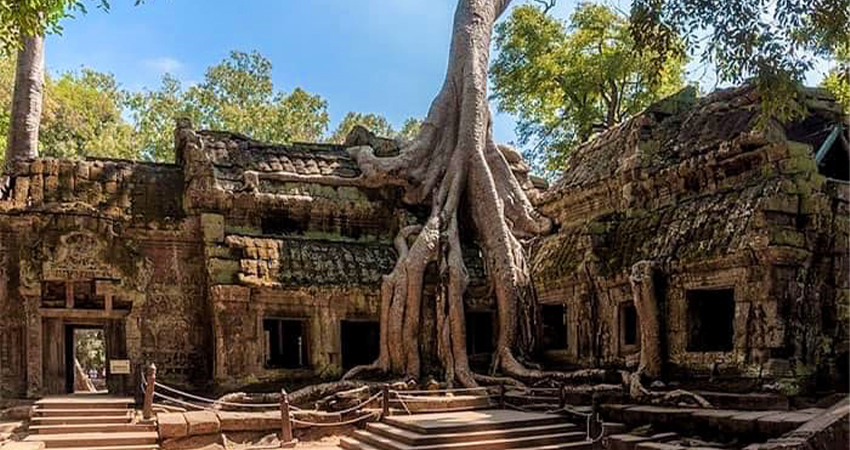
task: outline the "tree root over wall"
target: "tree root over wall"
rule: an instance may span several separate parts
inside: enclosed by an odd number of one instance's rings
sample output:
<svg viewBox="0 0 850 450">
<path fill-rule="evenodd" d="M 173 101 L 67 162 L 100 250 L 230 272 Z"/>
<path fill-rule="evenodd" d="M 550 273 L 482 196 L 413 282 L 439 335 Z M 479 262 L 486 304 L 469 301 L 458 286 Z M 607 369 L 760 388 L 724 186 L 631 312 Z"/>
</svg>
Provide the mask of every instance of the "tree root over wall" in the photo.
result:
<svg viewBox="0 0 850 450">
<path fill-rule="evenodd" d="M 433 102 L 417 137 L 412 142 L 400 143 L 398 156 L 377 157 L 374 149 L 380 147 L 379 139 L 367 132 L 348 150 L 361 168 L 363 181 L 372 186 L 397 186 L 403 190 L 405 203 L 431 208 L 425 224 L 403 227 L 395 240 L 398 259 L 393 271 L 382 280 L 380 355 L 373 364 L 352 369 L 342 380 L 347 380 L 371 371 L 417 380 L 422 370 L 420 352 L 423 282 L 426 266 L 435 263 L 440 279 L 436 295 L 436 327 L 437 353 L 447 385 L 469 387 L 507 380 L 516 383 L 547 379 L 569 382 L 598 375 L 591 370 L 572 373 L 544 372 L 520 363 L 533 347 L 535 312 L 534 292 L 521 239 L 547 233 L 551 228 L 551 221 L 536 212 L 508 162 L 518 157 L 513 149 L 497 145 L 493 139 L 491 115 L 487 99 L 487 82 L 492 32 L 495 23 L 511 0 L 459 0 L 455 15 L 447 75 L 442 87 Z M 461 228 L 471 231 L 483 252 L 488 280 L 496 299 L 498 318 L 498 333 L 490 375 L 475 374 L 470 370 L 467 353 L 463 298 L 469 281 L 461 250 Z M 655 396 L 641 386 L 639 373 L 623 378 L 632 392 Z"/>
</svg>

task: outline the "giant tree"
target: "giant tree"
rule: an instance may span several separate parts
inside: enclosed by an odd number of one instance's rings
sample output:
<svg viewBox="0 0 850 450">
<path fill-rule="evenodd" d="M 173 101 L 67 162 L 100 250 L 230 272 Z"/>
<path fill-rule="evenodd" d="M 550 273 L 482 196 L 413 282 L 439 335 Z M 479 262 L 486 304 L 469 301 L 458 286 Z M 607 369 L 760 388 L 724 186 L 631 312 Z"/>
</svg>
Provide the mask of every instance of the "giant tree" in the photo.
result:
<svg viewBox="0 0 850 450">
<path fill-rule="evenodd" d="M 478 384 L 467 362 L 463 300 L 469 277 L 461 255 L 461 229 L 470 230 L 481 249 L 498 308 L 498 334 L 492 367 L 514 376 L 525 377 L 534 375 L 516 357 L 528 350 L 532 342 L 533 291 L 523 248 L 519 239 L 548 231 L 551 222 L 536 212 L 508 163 L 514 152 L 495 143 L 487 94 L 487 78 L 492 33 L 495 22 L 506 9 L 511 0 L 459 0 L 455 14 L 447 74 L 416 137 L 403 145 L 396 157 L 378 157 L 370 145 L 353 146 L 349 151 L 359 164 L 368 183 L 375 185 L 393 185 L 402 188 L 406 203 L 425 206 L 431 210 L 423 224 L 404 227 L 396 240 L 399 258 L 392 272 L 384 278 L 382 286 L 380 357 L 370 368 L 419 378 L 421 369 L 420 347 L 422 314 L 423 280 L 427 265 L 435 263 L 440 279 L 436 297 L 437 353 L 448 382 L 471 386 Z M 355 367 L 349 376 L 364 369 Z"/>
</svg>

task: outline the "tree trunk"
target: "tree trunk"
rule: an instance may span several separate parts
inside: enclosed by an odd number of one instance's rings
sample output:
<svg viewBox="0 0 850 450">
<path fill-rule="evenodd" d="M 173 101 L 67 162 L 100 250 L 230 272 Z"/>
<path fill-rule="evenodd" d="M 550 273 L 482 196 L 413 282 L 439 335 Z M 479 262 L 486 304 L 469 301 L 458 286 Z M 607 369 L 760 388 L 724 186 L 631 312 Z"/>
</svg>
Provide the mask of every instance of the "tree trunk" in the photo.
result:
<svg viewBox="0 0 850 450">
<path fill-rule="evenodd" d="M 449 385 L 456 382 L 466 386 L 476 386 L 476 381 L 468 366 L 463 302 L 469 276 L 462 259 L 458 206 L 463 201 L 470 206 L 477 242 L 481 247 L 498 308 L 498 338 L 493 364 L 510 374 L 525 370 L 514 357 L 518 342 L 525 348 L 531 340 L 533 326 L 525 322 L 533 314 L 519 314 L 517 310 L 532 311 L 533 291 L 523 249 L 517 237 L 543 233 L 551 227 L 549 220 L 537 214 L 511 169 L 501 149 L 493 140 L 487 93 L 487 78 L 492 30 L 496 20 L 504 11 L 511 0 L 459 0 L 456 11 L 446 80 L 434 101 L 417 137 L 405 145 L 396 157 L 377 157 L 371 146 L 353 147 L 349 150 L 362 169 L 364 180 L 375 186 L 390 184 L 403 187 L 406 203 L 430 205 L 431 214 L 423 226 L 402 229 L 395 243 L 400 256 L 394 270 L 384 278 L 382 289 L 382 328 L 380 357 L 373 365 L 354 369 L 344 379 L 365 369 L 379 369 L 414 378 L 419 378 L 423 276 L 428 263 L 436 262 L 441 282 L 437 290 L 437 353 Z"/>
<path fill-rule="evenodd" d="M 651 378 L 657 378 L 661 375 L 663 360 L 661 353 L 661 341 L 659 307 L 653 278 L 654 272 L 654 264 L 649 261 L 640 261 L 632 266 L 630 280 L 634 303 L 640 328 L 640 338 L 641 342 L 640 355 L 640 364 L 638 372 Z"/>
<path fill-rule="evenodd" d="M 11 119 L 7 145 L 6 162 L 9 167 L 16 161 L 36 158 L 38 154 L 38 140 L 43 98 L 44 70 L 44 38 L 40 36 L 24 38 L 23 48 L 18 52 L 14 91 L 11 110 Z"/>
</svg>

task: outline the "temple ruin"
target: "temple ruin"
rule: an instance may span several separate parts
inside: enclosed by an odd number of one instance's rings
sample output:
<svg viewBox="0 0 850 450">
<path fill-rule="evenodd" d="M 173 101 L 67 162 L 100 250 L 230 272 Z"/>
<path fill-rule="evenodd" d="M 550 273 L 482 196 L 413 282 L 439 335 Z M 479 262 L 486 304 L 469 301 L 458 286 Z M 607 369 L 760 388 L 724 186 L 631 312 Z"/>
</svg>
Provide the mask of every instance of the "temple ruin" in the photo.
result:
<svg viewBox="0 0 850 450">
<path fill-rule="evenodd" d="M 396 264 L 392 241 L 402 226 L 421 221 L 425 212 L 405 206 L 398 189 L 366 187 L 344 145 L 295 143 L 288 145 L 264 144 L 234 133 L 195 130 L 184 121 L 176 129 L 174 165 L 99 159 L 80 161 L 37 159 L 17 165 L 3 181 L 0 211 L 0 396 L 18 397 L 65 393 L 72 389 L 74 366 L 67 337 L 77 328 L 103 329 L 108 359 L 129 364 L 108 366 L 107 381 L 110 393 L 135 395 L 142 365 L 154 361 L 163 380 L 194 389 L 232 388 L 271 381 L 337 379 L 345 369 L 372 361 L 378 353 L 381 280 Z M 657 321 L 660 332 L 652 338 L 655 354 L 667 377 L 729 375 L 737 378 L 792 382 L 802 390 L 816 381 L 847 387 L 850 305 L 848 234 L 850 227 L 847 126 L 836 103 L 820 90 L 806 90 L 807 118 L 792 125 L 757 131 L 758 96 L 745 86 L 698 98 L 685 90 L 582 145 L 569 159 L 562 178 L 547 189 L 515 155 L 505 155 L 539 208 L 557 224 L 552 234 L 527 243 L 532 273 L 539 300 L 538 359 L 549 367 L 635 367 L 641 356 L 643 320 Z M 495 337 L 495 309 L 478 249 L 464 248 L 472 283 L 466 295 L 467 346 L 474 366 L 486 368 Z M 636 308 L 642 295 L 658 307 L 653 318 Z M 398 150 L 390 140 L 372 141 L 380 155 Z M 426 367 L 433 343 L 422 343 Z M 426 276 L 425 302 L 434 301 Z M 348 144 L 364 143 L 354 134 Z"/>
</svg>

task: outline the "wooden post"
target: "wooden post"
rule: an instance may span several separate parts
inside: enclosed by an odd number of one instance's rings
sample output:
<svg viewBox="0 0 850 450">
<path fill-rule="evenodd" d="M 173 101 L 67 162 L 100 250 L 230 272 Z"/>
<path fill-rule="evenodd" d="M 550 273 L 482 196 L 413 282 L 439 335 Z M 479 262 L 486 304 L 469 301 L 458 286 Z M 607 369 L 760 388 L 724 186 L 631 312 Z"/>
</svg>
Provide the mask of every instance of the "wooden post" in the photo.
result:
<svg viewBox="0 0 850 450">
<path fill-rule="evenodd" d="M 565 384 L 561 383 L 558 390 L 559 394 L 559 409 L 563 409 L 566 405 L 566 399 Z"/>
<path fill-rule="evenodd" d="M 145 369 L 145 378 L 146 384 L 143 408 L 143 419 L 153 419 L 153 406 L 154 392 L 156 380 L 156 373 L 157 369 L 154 363 L 150 363 Z"/>
<path fill-rule="evenodd" d="M 284 388 L 281 391 L 280 404 L 281 420 L 282 418 L 281 427 L 281 448 L 285 448 L 293 442 L 293 437 L 288 396 Z"/>
<path fill-rule="evenodd" d="M 499 405 L 500 409 L 504 409 L 505 407 L 505 386 L 503 382 L 500 382 L 499 389 Z"/>
<path fill-rule="evenodd" d="M 382 410 L 383 417 L 389 417 L 390 413 L 390 392 L 388 383 L 387 384 L 382 385 Z"/>
</svg>

